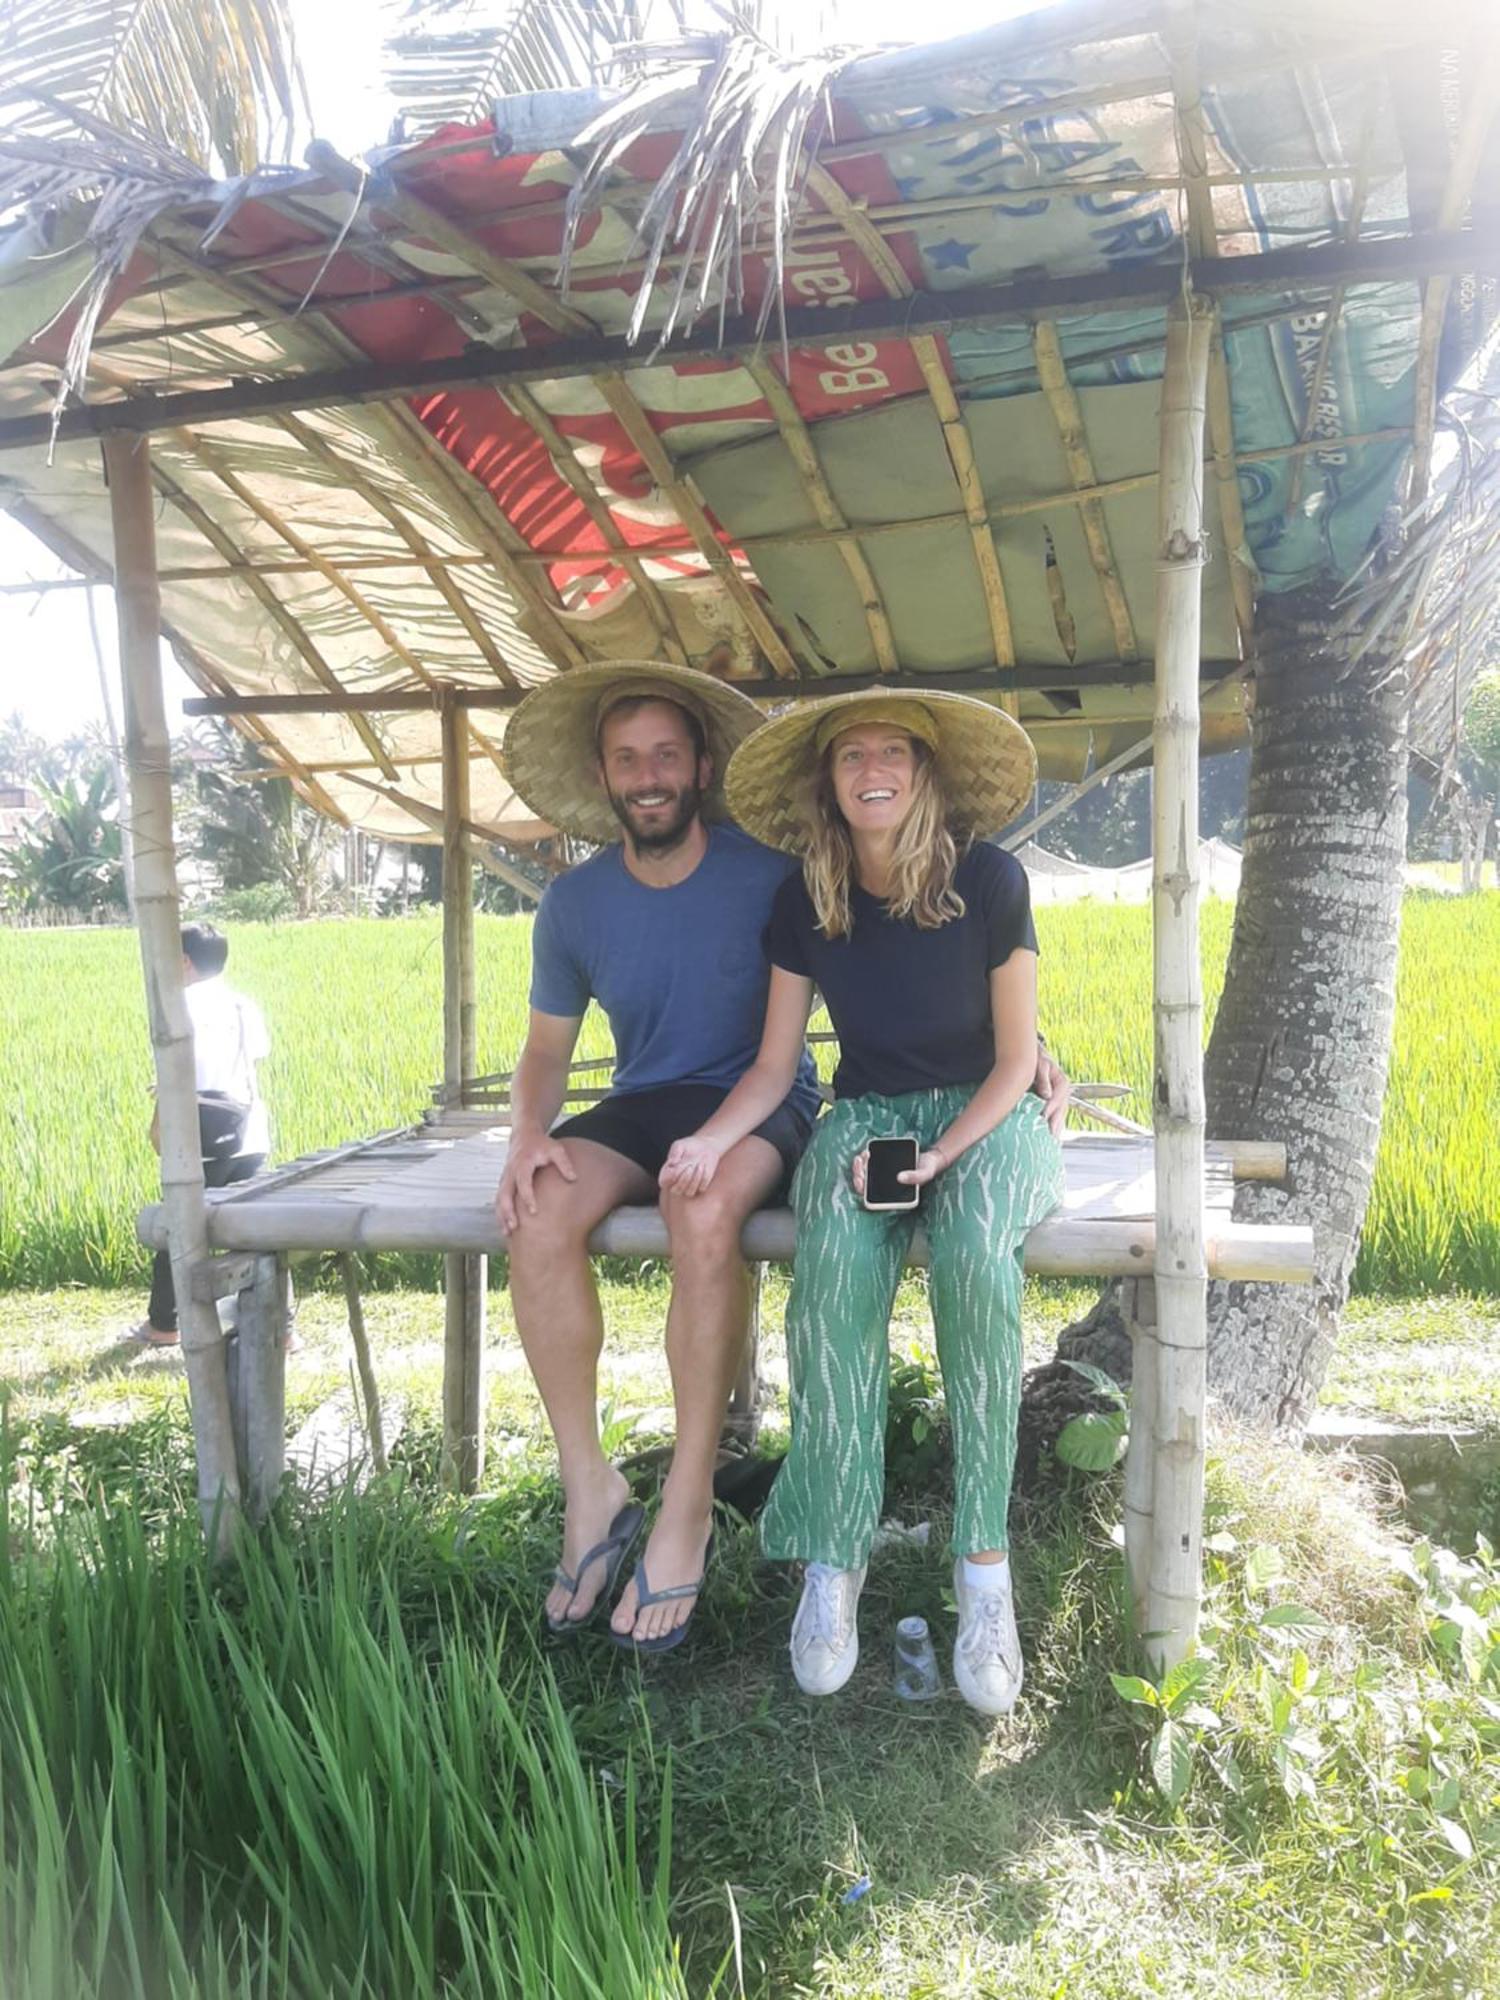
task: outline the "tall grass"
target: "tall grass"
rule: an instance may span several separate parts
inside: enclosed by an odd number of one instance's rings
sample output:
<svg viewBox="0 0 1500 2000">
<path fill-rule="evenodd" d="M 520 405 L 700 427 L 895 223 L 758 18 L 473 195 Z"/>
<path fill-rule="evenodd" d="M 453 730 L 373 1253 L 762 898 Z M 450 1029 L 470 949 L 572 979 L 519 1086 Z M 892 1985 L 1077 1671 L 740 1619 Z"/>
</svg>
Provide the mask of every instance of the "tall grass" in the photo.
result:
<svg viewBox="0 0 1500 2000">
<path fill-rule="evenodd" d="M 0 1558 L 0 1814 L 7 1866 L 0 1873 L 0 1988 L 9 2000 L 389 2000 L 396 1994 L 506 2000 L 681 2000 L 686 1991 L 669 1922 L 670 1777 L 647 1769 L 643 1798 L 635 1752 L 612 1755 L 613 1772 L 592 1768 L 551 1678 L 513 1611 L 506 1582 L 445 1558 L 431 1520 L 401 1494 L 340 1506 L 252 1544 L 229 1576 L 208 1573 L 196 1524 L 186 1515 L 152 1543 L 129 1507 L 78 1506 L 49 1551 Z"/>
<path fill-rule="evenodd" d="M 132 1228 L 136 1209 L 153 1195 L 153 1159 L 145 1143 L 150 1065 L 134 937 L 126 931 L 0 933 L 0 1286 L 132 1282 L 144 1267 Z M 1500 1288 L 1500 974 L 1500 896 L 1450 901 L 1409 898 L 1404 921 L 1395 1055 L 1375 1188 L 1356 1281 L 1364 1289 Z M 264 1004 L 275 1043 L 264 1077 L 279 1155 L 288 1157 L 407 1120 L 419 1112 L 441 1064 L 441 955 L 437 919 L 427 915 L 397 922 L 351 921 L 235 929 L 231 975 Z M 1129 1081 L 1145 1114 L 1151 1059 L 1149 911 L 1084 904 L 1040 913 L 1042 1014 L 1050 1037 L 1073 1075 Z M 481 1061 L 498 1069 L 513 1061 L 525 1029 L 529 920 L 481 918 L 478 933 Z M 1210 1012 L 1221 987 L 1233 909 L 1213 901 L 1204 908 L 1204 977 Z M 608 1053 L 604 1023 L 590 1019 L 580 1053 Z"/>
</svg>

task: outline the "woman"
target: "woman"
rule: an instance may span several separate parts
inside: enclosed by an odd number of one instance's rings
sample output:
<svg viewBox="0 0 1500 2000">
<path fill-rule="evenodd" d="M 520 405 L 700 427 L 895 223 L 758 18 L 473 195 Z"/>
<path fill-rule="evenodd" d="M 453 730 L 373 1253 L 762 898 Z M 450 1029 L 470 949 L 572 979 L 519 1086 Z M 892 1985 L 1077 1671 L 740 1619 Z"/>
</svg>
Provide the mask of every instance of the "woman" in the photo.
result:
<svg viewBox="0 0 1500 2000">
<path fill-rule="evenodd" d="M 731 813 L 746 831 L 803 859 L 778 892 L 765 941 L 773 972 L 758 1060 L 700 1131 L 671 1148 L 660 1181 L 690 1194 L 709 1185 L 721 1156 L 787 1095 L 818 991 L 841 1041 L 833 1110 L 821 1120 L 793 1183 L 799 1243 L 787 1322 L 793 1437 L 762 1523 L 766 1553 L 807 1564 L 791 1645 L 794 1674 L 806 1693 L 832 1693 L 846 1683 L 858 1659 L 856 1609 L 883 1496 L 889 1315 L 917 1213 L 872 1212 L 863 1202 L 869 1141 L 907 1135 L 918 1142 L 917 1166 L 901 1178 L 916 1187 L 932 1253 L 931 1299 L 954 1442 L 957 1635 L 952 1670 L 965 1700 L 988 1715 L 1010 1710 L 1023 1675 L 1005 1550 L 1020 1384 L 1021 1248 L 1026 1232 L 1062 1198 L 1061 1153 L 1029 1088 L 1036 1065 L 1036 950 L 1025 872 L 1012 856 L 978 839 L 1011 819 L 1034 785 L 1035 755 L 1019 724 L 971 697 L 927 693 L 916 699 L 854 694 L 803 706 L 769 723 L 738 748 L 725 779 Z"/>
</svg>

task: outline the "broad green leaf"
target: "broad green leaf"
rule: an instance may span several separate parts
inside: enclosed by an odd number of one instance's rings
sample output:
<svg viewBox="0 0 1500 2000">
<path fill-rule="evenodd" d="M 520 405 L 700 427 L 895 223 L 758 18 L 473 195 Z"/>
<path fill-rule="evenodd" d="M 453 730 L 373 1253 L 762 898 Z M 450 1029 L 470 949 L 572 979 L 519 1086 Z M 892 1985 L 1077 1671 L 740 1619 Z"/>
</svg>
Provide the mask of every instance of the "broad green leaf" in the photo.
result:
<svg viewBox="0 0 1500 2000">
<path fill-rule="evenodd" d="M 1127 1407 L 1128 1398 L 1118 1382 L 1104 1371 L 1093 1364 L 1065 1358 L 1064 1364 L 1085 1379 L 1096 1392 L 1108 1399 L 1122 1410 Z"/>
<path fill-rule="evenodd" d="M 1110 1679 L 1117 1693 L 1126 1701 L 1151 1707 L 1160 1707 L 1160 1699 L 1156 1688 L 1148 1681 L 1138 1676 L 1117 1674 L 1111 1671 Z"/>
<path fill-rule="evenodd" d="M 1253 1549 L 1247 1557 L 1244 1568 L 1244 1581 L 1246 1589 L 1255 1594 L 1265 1591 L 1285 1574 L 1285 1564 L 1282 1553 L 1276 1545 L 1262 1544 Z"/>
<path fill-rule="evenodd" d="M 1175 1807 L 1185 1795 L 1191 1781 L 1193 1762 L 1193 1746 L 1191 1737 L 1183 1727 L 1169 1717 L 1162 1724 L 1153 1742 L 1151 1753 L 1151 1775 L 1156 1787 L 1168 1804 Z"/>
<path fill-rule="evenodd" d="M 1058 1436 L 1054 1449 L 1061 1462 L 1085 1472 L 1103 1472 L 1116 1463 L 1125 1445 L 1126 1420 L 1122 1411 L 1108 1413 L 1086 1413 L 1071 1419 Z"/>
<path fill-rule="evenodd" d="M 1310 1608 L 1294 1603 L 1282 1603 L 1266 1612 L 1260 1622 L 1263 1628 L 1290 1631 L 1322 1632 L 1328 1630 L 1328 1621 Z"/>
<path fill-rule="evenodd" d="M 1172 1710 L 1203 1683 L 1210 1670 L 1210 1663 L 1200 1656 L 1195 1655 L 1179 1662 L 1169 1671 L 1161 1685 L 1161 1699 L 1163 1707 Z"/>
</svg>

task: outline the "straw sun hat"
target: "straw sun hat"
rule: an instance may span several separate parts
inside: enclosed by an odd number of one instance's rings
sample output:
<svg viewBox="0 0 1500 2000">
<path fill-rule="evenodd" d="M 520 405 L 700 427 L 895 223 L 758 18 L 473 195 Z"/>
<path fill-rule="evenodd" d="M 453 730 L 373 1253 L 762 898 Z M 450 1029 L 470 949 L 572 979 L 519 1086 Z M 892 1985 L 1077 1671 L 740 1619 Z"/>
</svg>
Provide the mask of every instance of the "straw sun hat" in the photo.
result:
<svg viewBox="0 0 1500 2000">
<path fill-rule="evenodd" d="M 503 759 L 508 780 L 517 794 L 542 818 L 563 832 L 603 845 L 619 838 L 621 829 L 597 776 L 598 726 L 610 709 L 623 700 L 641 697 L 667 700 L 690 712 L 702 723 L 715 773 L 703 803 L 706 817 L 725 817 L 723 780 L 732 752 L 762 721 L 761 712 L 747 696 L 702 672 L 664 662 L 611 662 L 567 670 L 530 692 L 510 715 L 503 741 Z"/>
<path fill-rule="evenodd" d="M 881 693 L 877 690 L 840 695 L 797 705 L 765 724 L 736 750 L 725 778 L 729 813 L 743 829 L 764 843 L 798 855 L 806 850 L 812 782 L 821 750 L 838 734 L 868 722 L 887 723 L 931 744 L 953 821 L 973 835 L 992 834 L 1011 821 L 1029 797 L 1036 781 L 1036 754 L 1030 739 L 1018 723 L 999 709 L 967 695 L 934 691 Z"/>
</svg>

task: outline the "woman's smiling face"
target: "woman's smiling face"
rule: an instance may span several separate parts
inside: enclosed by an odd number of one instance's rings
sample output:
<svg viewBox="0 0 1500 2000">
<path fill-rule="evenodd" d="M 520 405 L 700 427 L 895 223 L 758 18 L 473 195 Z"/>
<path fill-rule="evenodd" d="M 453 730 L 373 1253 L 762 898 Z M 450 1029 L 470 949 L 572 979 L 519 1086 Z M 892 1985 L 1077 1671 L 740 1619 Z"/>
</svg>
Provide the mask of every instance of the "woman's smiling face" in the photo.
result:
<svg viewBox="0 0 1500 2000">
<path fill-rule="evenodd" d="M 913 738 L 908 733 L 888 724 L 872 723 L 851 728 L 835 738 L 830 751 L 830 770 L 836 802 L 852 832 L 891 832 L 900 827 L 911 805 L 916 766 Z"/>
</svg>

